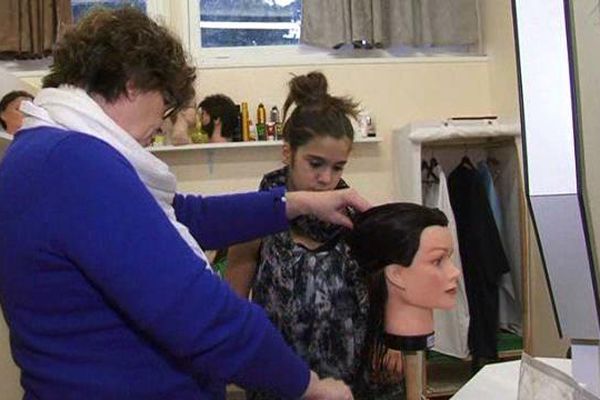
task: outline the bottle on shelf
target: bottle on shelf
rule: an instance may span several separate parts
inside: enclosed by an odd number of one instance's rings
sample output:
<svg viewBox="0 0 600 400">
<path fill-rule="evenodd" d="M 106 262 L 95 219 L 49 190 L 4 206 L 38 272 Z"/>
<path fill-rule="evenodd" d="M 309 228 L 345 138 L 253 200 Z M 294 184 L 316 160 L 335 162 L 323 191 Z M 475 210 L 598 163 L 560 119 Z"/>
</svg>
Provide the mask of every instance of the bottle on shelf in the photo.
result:
<svg viewBox="0 0 600 400">
<path fill-rule="evenodd" d="M 232 136 L 232 141 L 234 142 L 238 142 L 243 141 L 242 128 L 242 119 L 241 106 L 238 104 L 236 104 L 237 115 L 236 124 Z"/>
<path fill-rule="evenodd" d="M 270 111 L 270 122 L 274 124 L 275 132 L 275 134 L 274 139 L 277 140 L 282 139 L 282 124 L 280 120 L 280 114 L 278 109 L 277 106 L 273 106 Z"/>
<path fill-rule="evenodd" d="M 268 122 L 266 126 L 267 126 L 267 141 L 272 141 L 276 140 L 275 137 L 276 139 L 275 123 L 271 122 Z"/>
<path fill-rule="evenodd" d="M 267 140 L 266 123 L 266 110 L 263 104 L 261 102 L 257 109 L 256 130 L 257 136 L 257 140 L 263 141 Z"/>
<path fill-rule="evenodd" d="M 256 141 L 258 140 L 256 126 L 251 119 L 248 121 L 249 139 L 247 140 L 252 141 Z"/>
<path fill-rule="evenodd" d="M 241 112 L 242 132 L 242 137 L 243 141 L 249 141 L 250 139 L 249 128 L 249 118 L 248 103 L 246 102 L 242 102 Z"/>
<path fill-rule="evenodd" d="M 358 116 L 358 129 L 357 129 L 359 136 L 364 138 L 371 137 L 376 137 L 375 122 L 369 112 L 363 111 Z"/>
</svg>

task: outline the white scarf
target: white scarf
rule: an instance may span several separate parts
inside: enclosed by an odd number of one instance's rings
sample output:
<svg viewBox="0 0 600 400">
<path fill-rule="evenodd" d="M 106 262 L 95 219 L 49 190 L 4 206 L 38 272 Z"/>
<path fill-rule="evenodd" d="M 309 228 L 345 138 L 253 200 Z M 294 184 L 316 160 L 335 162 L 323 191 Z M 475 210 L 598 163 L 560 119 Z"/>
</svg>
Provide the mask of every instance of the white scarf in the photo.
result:
<svg viewBox="0 0 600 400">
<path fill-rule="evenodd" d="M 25 116 L 23 129 L 45 126 L 50 126 L 66 130 L 80 132 L 104 141 L 126 158 L 133 166 L 140 178 L 182 238 L 206 265 L 210 269 L 209 264 L 204 253 L 185 225 L 178 223 L 172 203 L 175 195 L 176 185 L 176 178 L 169 170 L 168 166 L 145 149 L 127 132 L 115 123 L 84 90 L 71 86 L 64 85 L 57 88 L 47 88 L 40 91 L 36 96 L 34 102 L 25 101 L 21 103 L 21 110 Z"/>
</svg>

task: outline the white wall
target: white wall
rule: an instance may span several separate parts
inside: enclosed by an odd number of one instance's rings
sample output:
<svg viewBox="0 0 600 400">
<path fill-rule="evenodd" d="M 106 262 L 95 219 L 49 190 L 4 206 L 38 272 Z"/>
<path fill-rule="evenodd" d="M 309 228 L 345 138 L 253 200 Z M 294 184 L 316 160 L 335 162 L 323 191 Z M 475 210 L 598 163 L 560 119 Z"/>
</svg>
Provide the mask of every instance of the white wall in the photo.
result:
<svg viewBox="0 0 600 400">
<path fill-rule="evenodd" d="M 225 93 L 237 102 L 248 101 L 252 117 L 260 101 L 269 108 L 276 104 L 280 109 L 287 93 L 287 83 L 293 74 L 302 74 L 319 69 L 327 76 L 332 94 L 352 96 L 371 112 L 377 125 L 377 130 L 383 141 L 378 144 L 356 144 L 344 178 L 374 203 L 390 201 L 393 197 L 390 132 L 410 122 L 445 118 L 455 116 L 489 115 L 492 111 L 491 105 L 488 62 L 485 57 L 450 58 L 442 57 L 427 59 L 369 63 L 352 63 L 320 66 L 221 68 L 198 70 L 197 99 L 216 93 Z M 206 150 L 166 153 L 158 153 L 159 157 L 170 164 L 179 181 L 179 190 L 207 194 L 255 189 L 264 173 L 279 166 L 280 149 L 276 147 Z M 39 76 L 25 79 L 30 83 L 39 86 Z"/>
<path fill-rule="evenodd" d="M 287 93 L 286 85 L 292 74 L 302 74 L 317 69 L 327 74 L 332 94 L 351 96 L 360 101 L 372 114 L 377 125 L 377 132 L 384 140 L 378 144 L 356 144 L 345 177 L 350 183 L 376 204 L 393 199 L 393 189 L 390 140 L 391 131 L 412 121 L 439 119 L 455 116 L 476 115 L 486 115 L 491 113 L 488 64 L 486 58 L 469 58 L 464 60 L 380 63 L 295 67 L 212 69 L 200 70 L 198 74 L 198 98 L 220 92 L 230 95 L 236 102 L 247 101 L 253 111 L 261 100 L 268 106 L 275 104 L 281 107 Z M 262 174 L 279 165 L 280 153 L 279 148 L 245 148 L 241 149 L 214 150 L 212 154 L 214 165 L 211 173 L 208 162 L 209 153 L 204 150 L 191 153 L 165 154 L 159 156 L 172 165 L 179 179 L 181 189 L 206 193 L 241 190 L 255 190 Z"/>
</svg>

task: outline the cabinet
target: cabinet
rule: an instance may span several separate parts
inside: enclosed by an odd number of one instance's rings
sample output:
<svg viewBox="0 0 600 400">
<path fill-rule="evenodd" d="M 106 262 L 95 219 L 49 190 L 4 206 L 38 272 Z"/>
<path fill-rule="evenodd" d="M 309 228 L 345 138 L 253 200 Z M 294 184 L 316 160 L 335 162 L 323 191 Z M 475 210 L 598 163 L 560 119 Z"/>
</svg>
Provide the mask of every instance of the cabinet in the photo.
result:
<svg viewBox="0 0 600 400">
<path fill-rule="evenodd" d="M 505 217 L 503 246 L 511 267 L 510 276 L 505 277 L 512 287 L 513 298 L 517 304 L 513 309 L 515 316 L 510 318 L 500 313 L 502 326 L 520 334 L 520 340 L 505 334 L 500 336 L 498 354 L 500 359 L 520 358 L 522 350 L 529 351 L 531 346 L 530 319 L 529 315 L 531 296 L 528 259 L 528 222 L 523 182 L 520 130 L 519 125 L 500 122 L 494 119 L 467 121 L 445 121 L 411 124 L 395 131 L 393 137 L 395 196 L 398 201 L 423 202 L 421 163 L 435 157 L 447 177 L 466 155 L 475 164 L 481 160 L 495 160 L 498 175 L 494 182 L 499 195 L 505 203 L 502 208 Z M 469 355 L 450 357 L 430 352 L 427 358 L 422 354 L 417 368 L 421 371 L 418 391 L 422 398 L 429 399 L 451 396 L 473 375 L 473 363 Z M 511 338 L 512 346 L 506 346 L 502 339 Z M 436 326 L 436 335 L 449 333 L 439 331 Z M 502 297 L 503 280 L 500 291 Z"/>
</svg>

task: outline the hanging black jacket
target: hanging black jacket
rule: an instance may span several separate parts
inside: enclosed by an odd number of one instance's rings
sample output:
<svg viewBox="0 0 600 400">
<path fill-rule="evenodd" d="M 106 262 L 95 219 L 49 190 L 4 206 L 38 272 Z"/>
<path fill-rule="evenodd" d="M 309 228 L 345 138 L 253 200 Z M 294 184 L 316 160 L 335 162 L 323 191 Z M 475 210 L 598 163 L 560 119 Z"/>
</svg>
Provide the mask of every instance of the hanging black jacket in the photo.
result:
<svg viewBox="0 0 600 400">
<path fill-rule="evenodd" d="M 509 266 L 486 194 L 485 189 L 477 171 L 469 163 L 463 162 L 449 175 L 448 184 L 451 203 L 456 221 L 460 253 L 468 300 L 470 316 L 470 322 L 468 338 L 469 347 L 475 359 L 482 357 L 496 359 L 497 355 L 497 338 L 499 313 L 498 290 L 501 275 L 509 271 Z"/>
</svg>

